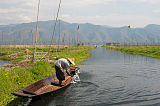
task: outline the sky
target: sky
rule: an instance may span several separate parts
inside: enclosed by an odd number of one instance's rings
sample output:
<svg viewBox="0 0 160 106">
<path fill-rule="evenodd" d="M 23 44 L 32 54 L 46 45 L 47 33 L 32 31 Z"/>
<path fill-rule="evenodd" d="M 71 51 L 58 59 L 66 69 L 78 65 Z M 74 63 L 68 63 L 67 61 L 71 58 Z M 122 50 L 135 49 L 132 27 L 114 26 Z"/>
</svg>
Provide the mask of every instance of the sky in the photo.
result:
<svg viewBox="0 0 160 106">
<path fill-rule="evenodd" d="M 160 0 L 62 0 L 61 9 L 60 8 L 59 19 L 60 19 L 70 23 L 89 23 L 99 25 L 106 25 L 114 27 L 120 27 L 124 26 L 131 25 L 131 27 L 144 27 L 149 24 L 159 24 L 160 26 Z M 31 22 L 36 21 L 36 17 L 37 11 L 38 0 L 0 0 L 0 25 L 15 24 Z M 59 0 L 41 0 L 40 5 L 40 11 L 39 20 L 41 21 L 54 20 L 58 9 Z"/>
</svg>

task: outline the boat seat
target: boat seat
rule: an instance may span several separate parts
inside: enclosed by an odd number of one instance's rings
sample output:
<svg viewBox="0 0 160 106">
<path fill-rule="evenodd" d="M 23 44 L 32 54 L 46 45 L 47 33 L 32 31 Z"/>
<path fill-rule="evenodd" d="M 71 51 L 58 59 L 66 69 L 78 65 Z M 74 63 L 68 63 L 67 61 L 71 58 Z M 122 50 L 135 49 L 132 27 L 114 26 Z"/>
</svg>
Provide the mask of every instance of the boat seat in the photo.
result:
<svg viewBox="0 0 160 106">
<path fill-rule="evenodd" d="M 23 93 L 34 95 L 38 95 L 36 93 L 31 91 L 23 90 Z"/>
<path fill-rule="evenodd" d="M 46 81 L 45 80 L 41 80 L 38 82 L 34 83 L 30 86 L 29 86 L 24 89 L 23 90 L 24 93 L 28 94 L 37 95 L 35 92 L 39 89 L 42 88 L 42 87 L 47 85 Z"/>
</svg>

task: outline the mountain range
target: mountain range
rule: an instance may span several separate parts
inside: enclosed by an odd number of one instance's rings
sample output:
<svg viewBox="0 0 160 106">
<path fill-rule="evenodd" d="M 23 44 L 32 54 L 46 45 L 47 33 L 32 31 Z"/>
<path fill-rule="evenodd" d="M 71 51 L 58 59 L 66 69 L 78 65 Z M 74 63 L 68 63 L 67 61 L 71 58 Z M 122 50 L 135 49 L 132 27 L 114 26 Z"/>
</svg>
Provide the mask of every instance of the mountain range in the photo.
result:
<svg viewBox="0 0 160 106">
<path fill-rule="evenodd" d="M 61 20 L 60 19 L 57 23 L 56 28 L 56 36 L 53 37 L 53 43 L 57 45 L 58 39 L 59 37 L 60 39 L 60 44 L 64 43 L 66 44 L 73 43 L 76 39 L 77 41 L 77 34 L 78 36 L 78 40 L 85 43 L 85 44 L 89 43 L 100 44 L 104 44 L 107 42 L 120 41 L 121 44 L 126 43 L 159 43 L 160 41 L 160 25 L 152 24 L 147 25 L 143 28 L 128 28 L 128 26 L 120 27 L 111 27 L 106 25 L 104 26 L 100 25 L 96 25 L 88 23 L 83 24 L 71 23 L 65 22 Z M 0 44 L 33 44 L 35 33 L 36 35 L 36 22 L 31 22 L 29 23 L 16 24 L 8 25 L 0 25 Z M 51 36 L 53 35 L 55 20 L 51 20 L 47 21 L 39 21 L 38 27 L 39 31 L 39 35 L 37 40 L 39 45 L 40 44 L 50 44 L 51 40 Z M 79 29 L 78 27 L 79 24 Z"/>
</svg>

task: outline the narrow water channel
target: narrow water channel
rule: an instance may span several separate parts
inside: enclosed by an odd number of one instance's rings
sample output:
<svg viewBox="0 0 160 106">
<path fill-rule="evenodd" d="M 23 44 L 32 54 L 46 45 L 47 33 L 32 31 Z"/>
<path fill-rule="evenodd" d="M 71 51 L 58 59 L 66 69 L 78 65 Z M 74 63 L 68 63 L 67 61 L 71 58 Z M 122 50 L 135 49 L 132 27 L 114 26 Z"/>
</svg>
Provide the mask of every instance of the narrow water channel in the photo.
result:
<svg viewBox="0 0 160 106">
<path fill-rule="evenodd" d="M 11 62 L 0 60 L 0 67 L 4 65 L 5 64 L 11 64 Z"/>
<path fill-rule="evenodd" d="M 124 106 L 131 106 L 160 105 L 160 59 L 152 58 L 143 56 L 135 55 L 124 54 L 120 52 L 115 51 L 100 47 L 100 48 L 91 51 L 92 55 L 87 61 L 83 62 L 84 65 L 80 65 L 81 71 L 80 76 L 81 82 L 75 83 L 77 84 L 72 84 L 66 88 L 62 90 L 57 93 L 53 93 L 43 96 L 39 99 L 30 103 L 31 106 L 109 106 L 113 105 Z"/>
</svg>

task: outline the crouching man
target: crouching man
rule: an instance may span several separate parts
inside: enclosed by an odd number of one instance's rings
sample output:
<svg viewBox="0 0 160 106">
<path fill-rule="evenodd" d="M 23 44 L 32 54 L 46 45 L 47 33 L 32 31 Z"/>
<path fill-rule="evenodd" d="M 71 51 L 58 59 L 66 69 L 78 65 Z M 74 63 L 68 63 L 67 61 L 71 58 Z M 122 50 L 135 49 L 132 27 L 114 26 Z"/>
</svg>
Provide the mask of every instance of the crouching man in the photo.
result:
<svg viewBox="0 0 160 106">
<path fill-rule="evenodd" d="M 65 76 L 68 75 L 70 76 L 70 71 L 69 73 L 70 65 L 71 64 L 75 65 L 74 60 L 73 58 L 70 58 L 66 59 L 62 58 L 58 60 L 55 62 L 55 64 L 56 76 L 59 81 L 59 84 L 62 85 L 62 81 L 65 80 Z"/>
</svg>

